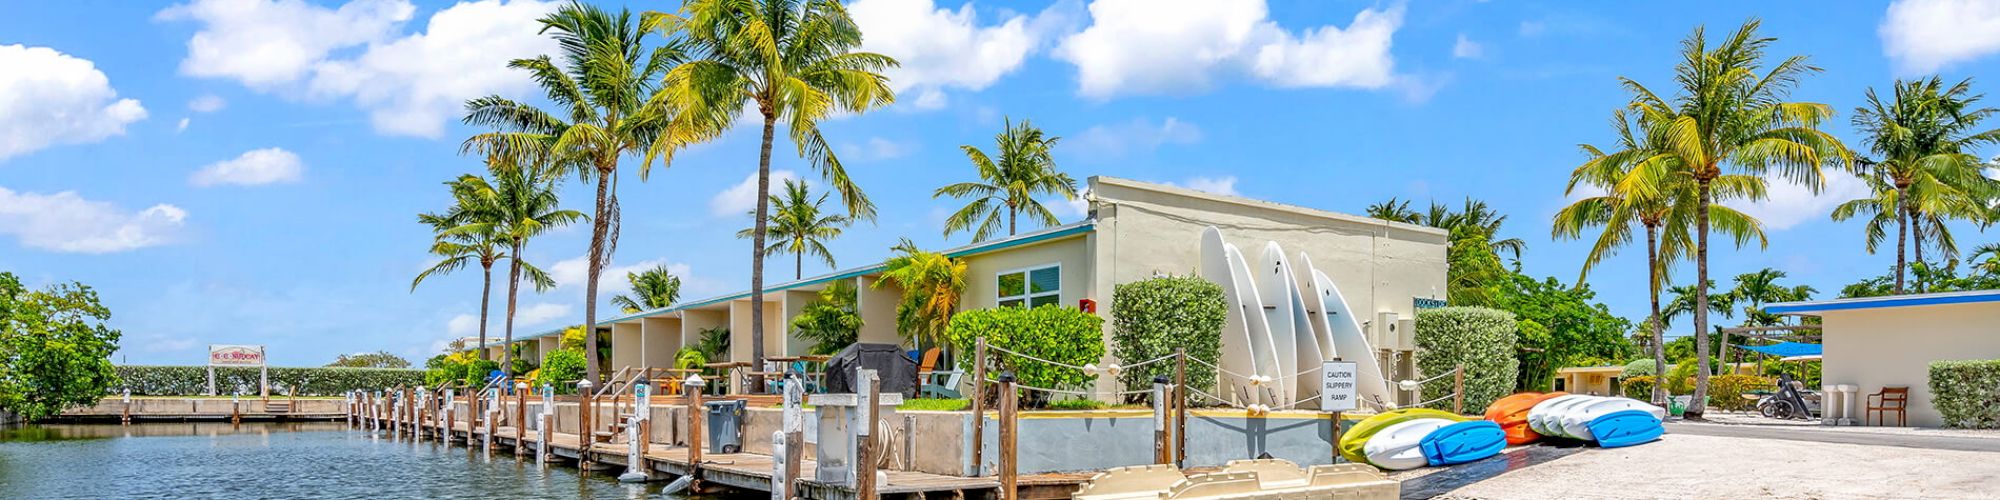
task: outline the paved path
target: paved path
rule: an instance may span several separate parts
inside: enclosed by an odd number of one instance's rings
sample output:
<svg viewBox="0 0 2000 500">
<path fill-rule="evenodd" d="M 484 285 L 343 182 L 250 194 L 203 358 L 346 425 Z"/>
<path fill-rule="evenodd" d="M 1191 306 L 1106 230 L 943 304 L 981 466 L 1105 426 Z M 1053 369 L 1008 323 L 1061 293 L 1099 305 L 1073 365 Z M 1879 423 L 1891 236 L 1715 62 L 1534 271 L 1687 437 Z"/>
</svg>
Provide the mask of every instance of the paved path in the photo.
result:
<svg viewBox="0 0 2000 500">
<path fill-rule="evenodd" d="M 1759 426 L 1670 422 L 1666 424 L 1668 433 L 1724 437 L 1774 439 L 1831 443 L 1979 452 L 2000 452 L 2000 439 L 1967 437 L 1962 436 L 1895 434 L 1845 431 L 1840 429 L 1800 428 L 1791 428 L 1780 426 Z"/>
</svg>

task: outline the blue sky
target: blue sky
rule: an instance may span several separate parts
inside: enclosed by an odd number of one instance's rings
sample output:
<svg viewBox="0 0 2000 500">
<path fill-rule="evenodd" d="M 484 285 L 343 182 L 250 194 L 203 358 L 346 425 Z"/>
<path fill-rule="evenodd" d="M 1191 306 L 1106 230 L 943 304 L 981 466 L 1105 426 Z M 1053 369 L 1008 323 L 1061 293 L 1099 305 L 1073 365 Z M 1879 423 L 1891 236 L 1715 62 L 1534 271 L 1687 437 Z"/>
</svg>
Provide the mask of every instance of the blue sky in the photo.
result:
<svg viewBox="0 0 2000 500">
<path fill-rule="evenodd" d="M 1608 114 L 1625 101 L 1617 75 L 1665 88 L 1679 40 L 1700 24 L 1720 33 L 1758 16 L 1781 54 L 1806 54 L 1826 70 L 1798 88 L 1796 98 L 1830 104 L 1842 113 L 1829 130 L 1854 141 L 1847 117 L 1868 86 L 1884 87 L 1899 76 L 1975 77 L 1982 92 L 2000 83 L 2000 7 L 1957 1 L 1871 3 L 1715 2 L 1660 8 L 1617 2 L 1049 1 L 858 0 L 851 5 L 874 49 L 902 59 L 897 106 L 824 124 L 854 176 L 880 206 L 882 216 L 830 245 L 843 266 L 872 262 L 902 235 L 931 247 L 965 242 L 938 233 L 950 200 L 931 200 L 932 188 L 972 177 L 959 144 L 989 145 L 1003 118 L 1028 119 L 1063 139 L 1058 163 L 1077 178 L 1100 174 L 1166 182 L 1346 213 L 1387 198 L 1483 199 L 1510 216 L 1507 231 L 1528 241 L 1525 271 L 1573 280 L 1584 244 L 1548 240 L 1548 219 L 1565 201 L 1561 183 L 1580 159 L 1576 143 L 1609 141 Z M 526 0 L 457 3 L 395 0 L 198 0 L 188 4 L 36 2 L 12 6 L 0 22 L 0 267 L 38 285 L 74 279 L 97 287 L 126 335 L 119 362 L 197 364 L 207 343 L 267 343 L 277 365 L 319 365 L 338 353 L 384 349 L 418 360 L 468 329 L 478 309 L 478 275 L 469 271 L 409 290 L 409 280 L 428 264 L 428 233 L 413 217 L 446 204 L 442 181 L 481 165 L 456 153 L 459 141 L 478 130 L 456 123 L 458 102 L 490 93 L 529 98 L 533 89 L 501 62 L 548 49 L 531 20 L 550 5 Z M 686 298 L 732 291 L 748 281 L 743 183 L 755 166 L 756 136 L 747 128 L 691 150 L 641 183 L 629 167 L 621 189 L 626 224 L 606 293 L 623 292 L 622 270 L 666 263 L 687 275 Z M 1770 224 L 1769 249 L 1717 250 L 1712 262 L 1719 277 L 1772 266 L 1830 296 L 1843 284 L 1885 271 L 1893 256 L 1864 254 L 1859 223 L 1828 222 L 1830 206 L 1857 193 L 1854 180 L 1835 178 L 1817 198 L 1798 187 L 1774 186 L 1774 201 L 1748 208 Z M 568 280 L 556 291 L 523 296 L 520 335 L 581 321 L 581 259 L 589 232 L 579 226 L 534 241 L 527 257 Z M 1616 313 L 1643 315 L 1643 265 L 1636 250 L 1613 260 L 1591 280 Z M 588 211 L 590 187 L 572 182 L 563 188 L 570 206 Z M 812 174 L 781 145 L 774 169 Z M 1965 227 L 1959 237 L 1966 247 L 1995 239 Z M 792 274 L 787 257 L 769 268 L 778 277 Z M 669 8 L 672 2 L 641 2 L 634 9 Z"/>
</svg>

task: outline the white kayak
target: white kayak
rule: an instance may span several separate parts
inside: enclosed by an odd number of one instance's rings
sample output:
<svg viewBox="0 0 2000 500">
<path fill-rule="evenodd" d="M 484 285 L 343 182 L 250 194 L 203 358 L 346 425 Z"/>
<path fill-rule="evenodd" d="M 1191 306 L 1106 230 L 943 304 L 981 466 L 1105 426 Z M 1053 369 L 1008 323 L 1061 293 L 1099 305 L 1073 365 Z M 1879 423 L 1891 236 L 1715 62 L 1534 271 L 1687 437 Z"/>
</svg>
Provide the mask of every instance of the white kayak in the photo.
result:
<svg viewBox="0 0 2000 500">
<path fill-rule="evenodd" d="M 1424 438 L 1440 428 L 1456 423 L 1452 420 L 1440 418 L 1421 418 L 1393 424 L 1377 432 L 1364 445 L 1364 454 L 1370 463 L 1382 469 L 1395 470 L 1406 470 L 1425 466 L 1428 462 L 1421 448 L 1421 443 Z"/>
<path fill-rule="evenodd" d="M 1274 352 L 1278 360 L 1279 398 L 1274 405 L 1286 405 L 1301 398 L 1299 394 L 1304 381 L 1298 374 L 1306 368 L 1301 362 L 1297 328 L 1299 319 L 1295 311 L 1296 282 L 1280 246 L 1272 240 L 1263 246 L 1254 280 L 1258 283 L 1259 296 L 1263 299 Z M 1312 387 L 1317 388 L 1319 383 L 1315 380 Z"/>
<path fill-rule="evenodd" d="M 1528 421 L 1530 428 L 1538 434 L 1545 436 L 1562 437 L 1567 437 L 1560 432 L 1560 414 L 1566 407 L 1596 398 L 1595 396 L 1570 394 L 1544 401 L 1531 408 L 1529 412 Z"/>
<path fill-rule="evenodd" d="M 1607 397 L 1581 404 L 1571 405 L 1563 409 L 1560 415 L 1561 427 L 1565 435 L 1585 440 L 1595 440 L 1588 426 L 1594 420 L 1605 415 L 1626 410 L 1639 410 L 1651 414 L 1657 419 L 1664 419 L 1666 414 L 1664 409 L 1647 403 L 1624 397 Z"/>
<path fill-rule="evenodd" d="M 1236 284 L 1245 312 L 1245 319 L 1249 325 L 1251 353 L 1255 360 L 1255 373 L 1270 381 L 1264 385 L 1250 387 L 1251 401 L 1260 401 L 1268 405 L 1281 404 L 1277 400 L 1287 393 L 1287 379 L 1282 378 L 1278 353 L 1274 345 L 1271 326 L 1264 308 L 1266 303 L 1252 277 L 1256 275 L 1241 252 L 1233 245 L 1225 244 L 1232 268 L 1236 270 Z"/>
<path fill-rule="evenodd" d="M 1232 263 L 1227 245 L 1217 228 L 1209 227 L 1203 230 L 1201 238 L 1201 273 L 1204 278 L 1215 283 L 1222 289 L 1228 310 L 1220 337 L 1220 356 L 1217 363 L 1223 370 L 1252 376 L 1259 372 L 1252 349 L 1250 321 L 1263 319 L 1262 311 L 1253 309 L 1254 298 L 1245 299 L 1243 290 L 1250 287 L 1239 285 L 1236 268 Z M 1217 394 L 1234 401 L 1240 392 L 1249 386 L 1250 380 L 1217 373 Z M 1252 404 L 1254 399 L 1239 404 Z"/>
</svg>

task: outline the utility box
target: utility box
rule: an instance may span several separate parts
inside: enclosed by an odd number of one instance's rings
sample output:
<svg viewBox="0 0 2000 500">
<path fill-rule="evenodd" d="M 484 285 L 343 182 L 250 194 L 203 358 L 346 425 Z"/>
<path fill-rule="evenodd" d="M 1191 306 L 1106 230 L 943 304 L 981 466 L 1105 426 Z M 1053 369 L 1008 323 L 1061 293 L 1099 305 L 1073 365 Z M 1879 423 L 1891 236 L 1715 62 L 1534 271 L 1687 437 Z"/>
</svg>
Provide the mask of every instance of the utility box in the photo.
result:
<svg viewBox="0 0 2000 500">
<path fill-rule="evenodd" d="M 862 439 L 883 439 L 882 433 L 876 431 L 869 422 L 862 422 L 859 408 L 861 396 L 857 394 L 812 394 L 809 399 L 818 421 L 816 449 L 817 466 L 815 480 L 831 484 L 850 486 L 855 484 L 858 458 L 858 447 Z M 896 407 L 903 402 L 902 394 L 884 393 L 876 403 L 876 421 L 890 421 L 895 417 Z M 878 447 L 878 454 L 884 452 L 883 447 Z"/>
<path fill-rule="evenodd" d="M 742 400 L 706 401 L 707 423 L 707 438 L 706 449 L 719 453 L 728 454 L 739 453 L 742 448 L 742 421 L 746 402 Z"/>
</svg>

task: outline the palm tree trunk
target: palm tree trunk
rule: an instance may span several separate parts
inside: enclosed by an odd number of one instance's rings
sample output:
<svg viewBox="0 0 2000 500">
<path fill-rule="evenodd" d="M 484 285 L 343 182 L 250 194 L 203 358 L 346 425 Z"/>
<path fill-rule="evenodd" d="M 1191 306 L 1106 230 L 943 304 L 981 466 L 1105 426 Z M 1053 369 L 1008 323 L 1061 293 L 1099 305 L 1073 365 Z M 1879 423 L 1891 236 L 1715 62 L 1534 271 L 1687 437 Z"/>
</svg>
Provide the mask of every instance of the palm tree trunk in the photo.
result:
<svg viewBox="0 0 2000 500">
<path fill-rule="evenodd" d="M 609 222 L 607 218 L 609 199 L 609 180 L 614 171 L 616 158 L 612 157 L 608 162 L 600 157 L 597 167 L 596 205 L 592 220 L 593 226 L 587 266 L 588 271 L 586 280 L 584 349 L 586 357 L 586 379 L 595 384 L 603 383 L 600 377 L 598 345 L 598 334 L 595 326 L 597 293 L 603 255 L 605 251 Z"/>
<path fill-rule="evenodd" d="M 1912 242 L 1913 258 L 1913 265 L 1926 262 L 1923 255 L 1924 241 L 1922 230 L 1923 224 L 1916 213 L 1908 213 L 1906 217 L 1910 226 L 1910 234 Z M 1913 282 L 1912 287 L 1916 293 L 1926 293 L 1925 281 L 1919 277 Z"/>
<path fill-rule="evenodd" d="M 1017 212 L 1011 205 L 1008 210 L 1008 222 L 1009 236 L 1014 236 L 1016 233 L 1016 224 Z"/>
<path fill-rule="evenodd" d="M 763 300 L 764 285 L 763 278 L 768 210 L 770 163 L 775 131 L 776 114 L 766 111 L 764 117 L 757 180 L 756 202 L 753 226 L 753 254 L 751 284 L 751 371 L 763 372 L 765 326 L 763 313 L 764 305 Z M 754 385 L 761 386 L 763 380 L 759 377 L 753 380 Z"/>
<path fill-rule="evenodd" d="M 1709 213 L 1711 198 L 1709 181 L 1703 180 L 1698 183 L 1697 222 L 1697 277 L 1695 285 L 1694 332 L 1697 355 L 1697 368 L 1695 385 L 1690 402 L 1684 414 L 1686 418 L 1700 420 L 1704 411 L 1711 365 L 1708 338 L 1708 316 L 1709 310 L 1708 235 L 1710 226 Z"/>
<path fill-rule="evenodd" d="M 510 378 L 516 375 L 512 370 L 513 355 L 512 350 L 514 318 L 517 310 L 518 287 L 521 271 L 520 257 L 522 250 L 522 243 L 516 240 L 511 250 L 510 267 L 508 282 L 508 289 L 507 308 L 504 331 L 505 339 L 503 353 L 502 371 Z"/>
<path fill-rule="evenodd" d="M 1653 354 L 1655 362 L 1655 379 L 1652 392 L 1652 402 L 1663 407 L 1667 406 L 1665 389 L 1666 371 L 1662 328 L 1660 322 L 1660 273 L 1657 238 L 1659 226 L 1648 224 L 1647 229 L 1650 310 L 1649 325 Z"/>
<path fill-rule="evenodd" d="M 481 308 L 479 331 L 479 345 L 477 349 L 480 361 L 489 359 L 485 349 L 487 340 L 487 319 L 489 315 L 490 290 L 491 286 L 491 271 L 492 261 L 481 261 L 484 272 L 482 289 Z"/>
<path fill-rule="evenodd" d="M 1908 236 L 1908 220 L 1903 206 L 1904 202 L 1904 188 L 1898 187 L 1897 203 L 1895 207 L 1898 231 L 1897 238 L 1897 257 L 1895 269 L 1895 278 L 1894 293 L 1900 295 L 1904 293 L 1905 287 L 1905 270 L 1907 265 L 1906 256 L 1906 243 Z"/>
<path fill-rule="evenodd" d="M 795 252 L 795 280 L 799 280 L 802 279 L 802 268 L 803 252 Z"/>
</svg>

